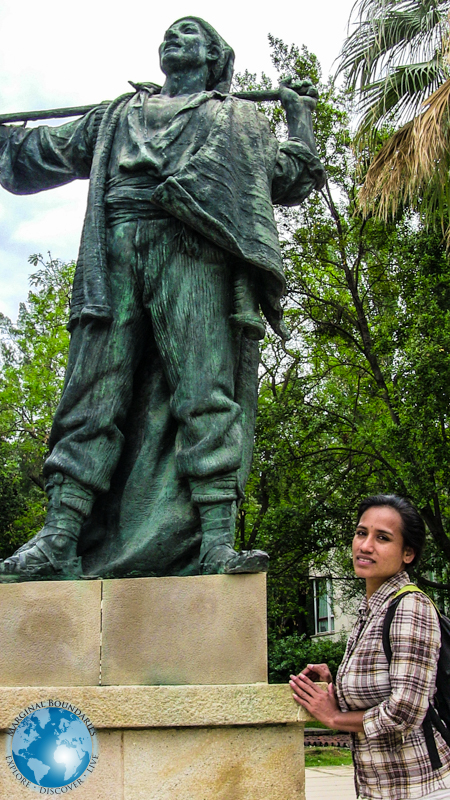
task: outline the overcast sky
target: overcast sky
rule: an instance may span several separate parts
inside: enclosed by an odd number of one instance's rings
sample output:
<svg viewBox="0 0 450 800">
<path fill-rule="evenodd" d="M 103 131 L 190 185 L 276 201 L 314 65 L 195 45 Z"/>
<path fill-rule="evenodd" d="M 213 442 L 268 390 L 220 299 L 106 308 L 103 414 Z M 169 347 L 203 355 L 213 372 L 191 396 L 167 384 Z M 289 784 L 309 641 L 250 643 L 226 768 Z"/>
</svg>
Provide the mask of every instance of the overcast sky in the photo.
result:
<svg viewBox="0 0 450 800">
<path fill-rule="evenodd" d="M 348 19 L 354 0 L 319 0 L 315 3 L 289 0 L 263 5 L 235 0 L 213 4 L 204 0 L 174 0 L 157 4 L 135 0 L 125 4 L 102 0 L 80 0 L 76 3 L 56 0 L 0 0 L 0 113 L 87 104 L 113 98 L 129 90 L 127 80 L 164 82 L 159 67 L 157 51 L 165 30 L 174 21 L 184 15 L 200 16 L 209 21 L 236 51 L 236 71 L 266 72 L 273 75 L 267 38 L 268 32 L 290 44 L 305 45 L 320 58 L 325 76 L 333 71 L 333 61 L 337 56 L 346 33 Z M 28 276 L 32 270 L 26 260 L 31 253 L 51 251 L 53 256 L 68 260 L 76 258 L 87 194 L 87 181 L 78 181 L 61 188 L 23 197 L 15 196 L 0 188 L 0 310 L 15 320 L 19 302 L 25 300 L 28 292 Z"/>
</svg>

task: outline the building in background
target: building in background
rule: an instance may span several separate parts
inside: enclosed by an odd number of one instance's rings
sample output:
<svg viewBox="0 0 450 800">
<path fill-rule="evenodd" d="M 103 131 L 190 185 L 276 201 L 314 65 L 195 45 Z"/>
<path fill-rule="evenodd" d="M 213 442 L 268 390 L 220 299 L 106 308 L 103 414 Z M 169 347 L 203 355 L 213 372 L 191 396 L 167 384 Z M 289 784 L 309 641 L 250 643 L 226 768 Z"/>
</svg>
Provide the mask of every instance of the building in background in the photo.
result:
<svg viewBox="0 0 450 800">
<path fill-rule="evenodd" d="M 354 597 L 354 582 L 352 581 L 352 592 L 347 591 L 350 587 L 348 578 L 335 577 L 331 571 L 326 574 L 316 574 L 310 576 L 311 584 L 311 594 L 313 605 L 313 610 L 310 617 L 314 632 L 311 638 L 326 636 L 337 639 L 343 634 L 349 634 L 355 621 L 357 609 L 360 601 L 360 597 Z"/>
</svg>

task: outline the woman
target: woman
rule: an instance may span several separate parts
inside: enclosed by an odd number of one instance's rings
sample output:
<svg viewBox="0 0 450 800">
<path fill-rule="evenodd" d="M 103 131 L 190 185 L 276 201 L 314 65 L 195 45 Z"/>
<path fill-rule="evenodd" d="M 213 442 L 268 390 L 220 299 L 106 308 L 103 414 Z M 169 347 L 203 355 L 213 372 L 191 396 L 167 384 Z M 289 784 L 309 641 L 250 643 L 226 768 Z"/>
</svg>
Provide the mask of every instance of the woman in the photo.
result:
<svg viewBox="0 0 450 800">
<path fill-rule="evenodd" d="M 424 524 L 416 509 L 405 499 L 390 495 L 377 495 L 362 501 L 358 511 L 358 522 L 352 545 L 353 562 L 356 575 L 365 579 L 367 595 L 363 600 L 333 687 L 331 673 L 326 664 L 310 664 L 297 676 L 291 676 L 290 685 L 294 693 L 294 699 L 317 719 L 329 727 L 352 733 L 356 791 L 361 800 L 406 800 L 420 798 L 431 800 L 450 798 L 450 750 L 438 732 L 434 732 L 442 767 L 436 771 L 432 769 L 421 724 L 435 692 L 436 671 L 440 645 L 440 627 L 438 617 L 432 603 L 425 595 L 417 593 L 406 594 L 397 608 L 390 630 L 392 660 L 389 666 L 382 647 L 382 631 L 385 614 L 392 596 L 410 581 L 407 571 L 418 561 L 425 539 Z M 329 690 L 325 693 L 314 681 L 327 681 Z"/>
</svg>

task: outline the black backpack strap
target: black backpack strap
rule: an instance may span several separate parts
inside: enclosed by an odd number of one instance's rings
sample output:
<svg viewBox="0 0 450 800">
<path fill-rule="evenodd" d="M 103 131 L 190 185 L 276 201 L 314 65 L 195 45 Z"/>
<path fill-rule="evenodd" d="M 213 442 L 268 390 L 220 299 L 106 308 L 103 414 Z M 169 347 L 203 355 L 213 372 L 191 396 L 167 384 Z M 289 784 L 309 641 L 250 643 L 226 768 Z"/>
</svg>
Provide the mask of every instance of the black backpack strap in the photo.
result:
<svg viewBox="0 0 450 800">
<path fill-rule="evenodd" d="M 422 724 L 427 748 L 433 770 L 437 770 L 441 768 L 442 764 L 437 748 L 435 738 L 433 731 L 433 724 L 435 721 L 434 714 L 440 722 L 439 718 L 433 707 L 429 706 L 426 715 Z"/>
<path fill-rule="evenodd" d="M 430 705 L 425 716 L 422 726 L 424 733 L 426 745 L 433 770 L 441 769 L 442 763 L 437 748 L 433 730 L 433 726 L 439 731 L 450 747 L 450 736 L 434 707 Z M 382 639 L 383 649 L 389 665 L 392 659 L 392 650 L 390 642 L 390 627 L 398 605 L 404 595 L 410 592 L 405 592 L 395 598 L 390 604 L 385 615 L 383 626 Z"/>
<path fill-rule="evenodd" d="M 385 655 L 389 665 L 390 665 L 392 658 L 392 650 L 390 642 L 390 629 L 392 621 L 399 603 L 404 595 L 402 594 L 393 600 L 390 604 L 385 615 L 382 634 L 382 642 Z"/>
<path fill-rule="evenodd" d="M 426 716 L 429 717 L 431 723 L 439 732 L 442 736 L 445 742 L 450 746 L 450 731 L 444 723 L 436 710 L 434 706 L 430 705 Z"/>
</svg>

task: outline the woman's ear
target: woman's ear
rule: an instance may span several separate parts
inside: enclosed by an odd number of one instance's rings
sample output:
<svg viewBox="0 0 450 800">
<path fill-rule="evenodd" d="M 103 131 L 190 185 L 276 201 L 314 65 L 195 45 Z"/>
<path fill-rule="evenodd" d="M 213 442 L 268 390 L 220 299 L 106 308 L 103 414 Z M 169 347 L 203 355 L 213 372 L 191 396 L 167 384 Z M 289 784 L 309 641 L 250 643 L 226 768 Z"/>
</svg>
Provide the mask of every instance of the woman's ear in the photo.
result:
<svg viewBox="0 0 450 800">
<path fill-rule="evenodd" d="M 404 563 L 409 564 L 413 561 L 415 556 L 415 552 L 413 548 L 412 548 L 408 546 L 404 548 L 404 553 L 403 557 Z"/>
</svg>

